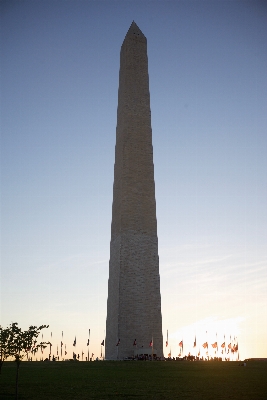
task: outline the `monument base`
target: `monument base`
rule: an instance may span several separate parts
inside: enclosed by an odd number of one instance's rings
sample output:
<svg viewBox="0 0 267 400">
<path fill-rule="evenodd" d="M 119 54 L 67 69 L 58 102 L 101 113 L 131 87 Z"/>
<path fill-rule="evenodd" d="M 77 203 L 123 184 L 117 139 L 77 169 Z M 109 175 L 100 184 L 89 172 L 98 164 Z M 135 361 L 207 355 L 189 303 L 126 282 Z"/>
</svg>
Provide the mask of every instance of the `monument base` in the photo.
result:
<svg viewBox="0 0 267 400">
<path fill-rule="evenodd" d="M 134 350 L 134 357 L 143 356 L 152 356 L 152 349 L 151 347 L 147 348 L 146 348 L 140 347 L 142 348 L 138 348 Z M 153 348 L 153 356 L 157 356 L 157 350 Z"/>
</svg>

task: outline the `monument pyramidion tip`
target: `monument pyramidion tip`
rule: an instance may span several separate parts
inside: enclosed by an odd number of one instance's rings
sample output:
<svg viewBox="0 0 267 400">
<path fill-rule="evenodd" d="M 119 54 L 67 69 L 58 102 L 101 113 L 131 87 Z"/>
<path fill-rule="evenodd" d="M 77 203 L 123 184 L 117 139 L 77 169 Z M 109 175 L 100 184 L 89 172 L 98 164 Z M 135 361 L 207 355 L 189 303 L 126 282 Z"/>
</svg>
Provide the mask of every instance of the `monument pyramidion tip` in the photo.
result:
<svg viewBox="0 0 267 400">
<path fill-rule="evenodd" d="M 145 36 L 141 30 L 135 22 L 136 21 L 133 21 L 126 35 L 126 37 L 131 35 L 135 35 L 137 37 L 141 37 L 145 38 Z"/>
</svg>

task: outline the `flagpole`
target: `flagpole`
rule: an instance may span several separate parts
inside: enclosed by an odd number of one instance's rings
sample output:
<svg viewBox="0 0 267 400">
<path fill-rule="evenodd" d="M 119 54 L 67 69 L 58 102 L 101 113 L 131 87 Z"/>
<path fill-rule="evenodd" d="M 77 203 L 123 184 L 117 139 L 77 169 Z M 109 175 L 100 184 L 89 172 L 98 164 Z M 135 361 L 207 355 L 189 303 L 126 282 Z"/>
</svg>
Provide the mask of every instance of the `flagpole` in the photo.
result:
<svg viewBox="0 0 267 400">
<path fill-rule="evenodd" d="M 63 330 L 62 332 L 62 336 L 60 346 L 60 350 L 61 362 L 62 360 L 62 350 L 63 336 Z"/>
<path fill-rule="evenodd" d="M 194 355 L 196 359 L 197 355 L 197 351 L 196 342 L 196 333 L 195 335 L 194 346 L 193 347 L 195 351 L 194 350 L 195 355 Z"/>
<path fill-rule="evenodd" d="M 217 335 L 217 331 L 216 333 L 216 343 L 217 345 L 215 353 L 217 358 L 218 358 L 218 353 L 217 355 L 218 351 L 218 346 Z"/>
<path fill-rule="evenodd" d="M 105 358 L 105 346 L 103 346 L 103 361 Z M 105 329 L 104 332 L 104 340 L 106 340 L 105 337 Z M 104 343 L 105 343 L 105 342 L 104 341 Z"/>
<path fill-rule="evenodd" d="M 224 341 L 225 345 L 224 350 L 224 362 L 225 360 L 226 357 L 225 356 L 226 348 L 225 335 L 224 333 Z"/>
<path fill-rule="evenodd" d="M 230 354 L 229 359 L 231 362 L 231 355 L 232 343 L 231 334 L 230 336 L 230 347 L 229 351 L 230 349 Z"/>
<path fill-rule="evenodd" d="M 152 337 L 152 362 L 153 360 L 153 335 Z"/>
<path fill-rule="evenodd" d="M 50 349 L 49 360 L 51 360 L 51 349 L 52 343 L 50 343 Z M 51 333 L 51 342 L 52 340 L 52 331 Z"/>
<path fill-rule="evenodd" d="M 208 346 L 208 342 L 207 337 L 208 339 L 207 330 L 206 332 L 206 338 L 207 346 L 207 350 L 206 355 L 207 353 L 207 358 L 209 361 L 209 355 Z"/>
<path fill-rule="evenodd" d="M 169 345 L 169 341 L 168 328 L 167 331 L 167 347 L 166 345 L 167 349 L 167 354 L 169 354 L 169 350 L 168 352 L 169 348 L 168 350 Z"/>
<path fill-rule="evenodd" d="M 89 353 L 90 341 L 90 328 L 89 330 L 89 334 L 88 347 L 88 355 L 87 359 L 89 362 L 89 357 L 90 351 Z"/>
</svg>

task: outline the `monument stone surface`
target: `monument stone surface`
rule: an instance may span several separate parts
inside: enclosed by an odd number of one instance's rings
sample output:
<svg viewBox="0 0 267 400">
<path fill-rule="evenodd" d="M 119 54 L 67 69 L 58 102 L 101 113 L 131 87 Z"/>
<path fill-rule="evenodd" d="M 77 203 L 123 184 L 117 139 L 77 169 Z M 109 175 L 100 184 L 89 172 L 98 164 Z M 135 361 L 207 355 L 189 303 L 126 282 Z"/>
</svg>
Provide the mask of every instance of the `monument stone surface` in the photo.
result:
<svg viewBox="0 0 267 400">
<path fill-rule="evenodd" d="M 113 196 L 109 273 L 106 328 L 105 358 L 114 360 L 132 356 L 137 353 L 142 353 L 142 348 L 152 352 L 159 357 L 163 356 L 162 322 L 157 231 L 152 135 L 147 50 L 147 42 L 146 38 L 134 21 L 128 30 L 121 48 L 117 117 Z M 153 339 L 153 346 L 149 347 Z"/>
</svg>

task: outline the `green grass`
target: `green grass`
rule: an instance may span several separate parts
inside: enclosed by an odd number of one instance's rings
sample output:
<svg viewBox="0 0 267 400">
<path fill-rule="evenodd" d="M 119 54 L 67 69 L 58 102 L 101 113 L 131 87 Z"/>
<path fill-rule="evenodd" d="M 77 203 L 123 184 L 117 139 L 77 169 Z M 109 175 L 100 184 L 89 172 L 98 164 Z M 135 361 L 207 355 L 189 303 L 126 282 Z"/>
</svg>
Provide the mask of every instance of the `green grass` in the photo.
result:
<svg viewBox="0 0 267 400">
<path fill-rule="evenodd" d="M 23 362 L 20 367 L 19 386 L 19 400 L 32 399 L 45 400 L 62 399 L 80 400 L 87 399 L 119 399 L 123 398 L 132 399 L 234 399 L 263 400 L 267 399 L 267 362 L 248 362 L 246 367 L 239 367 L 237 362 L 152 362 L 136 361 L 106 362 Z M 16 366 L 14 362 L 4 362 L 0 379 L 0 400 L 9 400 L 14 399 Z"/>
</svg>

